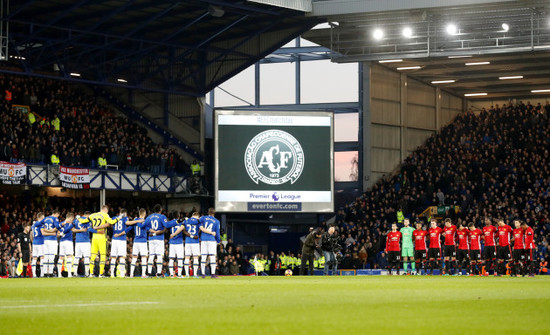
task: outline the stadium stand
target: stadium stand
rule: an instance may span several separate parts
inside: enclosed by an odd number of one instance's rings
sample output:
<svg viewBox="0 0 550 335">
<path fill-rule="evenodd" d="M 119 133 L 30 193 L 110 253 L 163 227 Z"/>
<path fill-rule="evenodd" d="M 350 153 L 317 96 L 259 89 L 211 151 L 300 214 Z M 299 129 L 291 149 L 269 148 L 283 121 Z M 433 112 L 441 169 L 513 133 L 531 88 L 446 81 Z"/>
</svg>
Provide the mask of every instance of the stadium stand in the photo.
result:
<svg viewBox="0 0 550 335">
<path fill-rule="evenodd" d="M 383 252 L 387 232 L 391 223 L 398 220 L 398 210 L 413 221 L 426 220 L 419 215 L 429 206 L 449 205 L 461 207 L 457 213 L 451 210 L 444 214 L 457 222 L 473 222 L 480 227 L 484 217 L 524 220 L 535 229 L 538 258 L 548 261 L 550 178 L 548 149 L 550 145 L 550 103 L 534 105 L 520 103 L 516 105 L 497 106 L 474 113 L 470 110 L 459 115 L 407 158 L 395 175 L 383 178 L 354 202 L 338 210 L 335 220 L 340 229 L 343 257 L 340 268 L 384 268 L 386 261 Z M 1 104 L 2 131 L 0 160 L 44 162 L 50 152 L 61 151 L 60 163 L 70 165 L 95 166 L 94 159 L 104 153 L 108 160 L 129 153 L 149 160 L 132 159 L 131 164 L 120 164 L 127 169 L 146 169 L 151 163 L 151 153 L 155 154 L 159 148 L 146 135 L 146 131 L 122 119 L 113 117 L 110 110 L 61 82 L 2 75 L 2 89 L 12 89 L 12 101 L 3 100 Z M 69 203 L 59 198 L 41 196 L 28 199 L 5 193 L 0 196 L 0 248 L 1 258 L 0 276 L 13 276 L 19 255 L 16 238 L 24 222 L 31 222 L 34 214 L 39 211 L 49 212 L 55 208 L 61 209 L 61 218 L 68 211 L 81 212 L 99 207 L 95 200 L 83 198 L 71 199 Z M 225 275 L 246 274 L 252 272 L 258 263 L 247 260 L 236 246 L 230 242 L 219 246 L 217 273 Z M 297 269 L 297 257 L 271 254 L 256 256 L 262 268 L 268 274 L 281 274 L 286 268 Z M 134 208 L 151 206 L 144 201 L 110 198 L 110 203 L 113 214 L 120 208 Z M 10 104 L 27 103 L 42 118 L 31 124 L 26 116 L 10 109 Z M 59 116 L 59 130 L 50 124 Z M 115 138 L 110 147 L 104 144 L 107 138 Z M 107 125 L 112 129 L 102 133 L 97 131 Z M 137 143 L 141 144 L 140 150 L 129 151 Z M 128 245 L 128 255 L 132 246 L 131 234 Z M 137 215 L 134 210 L 127 213 L 131 217 Z M 191 214 L 179 212 L 180 218 Z M 169 260 L 165 254 L 164 268 Z M 86 137 L 85 143 L 76 136 Z M 35 145 L 37 152 L 29 150 Z M 159 166 L 157 172 L 165 171 Z"/>
<path fill-rule="evenodd" d="M 147 130 L 126 118 L 117 116 L 112 109 L 99 102 L 93 97 L 88 97 L 76 86 L 60 81 L 2 74 L 0 78 L 0 92 L 6 92 L 0 104 L 0 118 L 2 122 L 0 129 L 0 161 L 21 162 L 95 168 L 116 165 L 120 170 L 135 171 L 145 171 L 153 173 L 189 173 L 189 167 L 180 154 L 175 150 L 154 142 L 147 134 Z M 29 106 L 33 116 L 12 108 L 13 104 Z"/>
<path fill-rule="evenodd" d="M 427 207 L 443 205 L 460 206 L 460 211 L 447 210 L 444 216 L 452 218 L 454 222 L 473 222 L 479 227 L 483 226 L 481 220 L 486 217 L 505 219 L 509 224 L 515 217 L 526 222 L 535 229 L 538 259 L 544 258 L 548 260 L 548 242 L 550 238 L 550 166 L 550 103 L 542 104 L 519 103 L 496 106 L 476 112 L 470 110 L 459 115 L 448 125 L 435 134 L 405 160 L 396 174 L 379 180 L 373 187 L 352 203 L 338 210 L 336 217 L 336 223 L 340 229 L 345 262 L 359 258 L 364 266 L 374 268 L 384 268 L 384 257 L 380 257 L 385 245 L 385 238 L 392 222 L 397 222 L 399 208 L 411 221 L 426 220 L 419 216 Z"/>
</svg>

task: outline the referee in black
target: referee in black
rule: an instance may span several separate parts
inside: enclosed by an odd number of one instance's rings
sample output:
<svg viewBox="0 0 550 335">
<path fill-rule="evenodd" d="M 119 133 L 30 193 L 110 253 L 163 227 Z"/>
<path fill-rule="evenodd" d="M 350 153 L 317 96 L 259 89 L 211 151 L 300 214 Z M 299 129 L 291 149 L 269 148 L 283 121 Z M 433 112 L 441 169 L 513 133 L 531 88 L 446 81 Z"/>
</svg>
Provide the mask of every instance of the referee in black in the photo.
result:
<svg viewBox="0 0 550 335">
<path fill-rule="evenodd" d="M 18 246 L 21 253 L 21 257 L 23 265 L 23 271 L 20 277 L 27 277 L 27 271 L 30 258 L 31 250 L 31 239 L 30 232 L 31 226 L 29 223 L 25 223 L 23 230 L 18 236 Z"/>
</svg>

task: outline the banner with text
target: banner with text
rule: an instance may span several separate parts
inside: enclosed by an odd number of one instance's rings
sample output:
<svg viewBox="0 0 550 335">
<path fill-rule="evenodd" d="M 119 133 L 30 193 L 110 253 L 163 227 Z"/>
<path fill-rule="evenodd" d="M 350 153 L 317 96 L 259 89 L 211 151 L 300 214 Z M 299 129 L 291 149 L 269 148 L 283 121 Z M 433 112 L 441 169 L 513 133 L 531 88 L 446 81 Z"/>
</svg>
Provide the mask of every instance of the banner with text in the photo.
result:
<svg viewBox="0 0 550 335">
<path fill-rule="evenodd" d="M 16 163 L 0 162 L 0 179 L 3 184 L 21 184 L 25 183 L 26 173 L 26 163 Z"/>
<path fill-rule="evenodd" d="M 60 166 L 59 179 L 62 187 L 73 189 L 90 189 L 90 183 L 89 170 L 80 168 L 73 168 Z"/>
</svg>

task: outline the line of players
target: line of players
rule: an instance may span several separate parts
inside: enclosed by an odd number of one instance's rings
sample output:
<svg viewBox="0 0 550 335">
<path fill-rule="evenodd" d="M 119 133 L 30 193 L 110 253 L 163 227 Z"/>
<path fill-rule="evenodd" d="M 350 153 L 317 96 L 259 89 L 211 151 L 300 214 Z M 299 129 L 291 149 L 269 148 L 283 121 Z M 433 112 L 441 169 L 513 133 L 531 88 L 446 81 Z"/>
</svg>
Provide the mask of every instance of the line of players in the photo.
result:
<svg viewBox="0 0 550 335">
<path fill-rule="evenodd" d="M 162 212 L 162 206 L 157 204 L 153 209 L 154 213 L 148 216 L 145 209 L 139 209 L 139 217 L 129 221 L 123 208 L 117 217 L 108 217 L 109 206 L 102 206 L 101 211 L 96 213 L 85 212 L 82 216 L 67 212 L 65 219 L 59 220 L 60 211 L 54 210 L 50 216 L 45 217 L 43 213 L 38 213 L 32 227 L 32 275 L 36 277 L 38 260 L 40 260 L 40 277 L 53 277 L 55 267 L 60 278 L 64 264 L 69 277 L 76 276 L 79 262 L 83 259 L 86 278 L 94 273 L 94 264 L 99 253 L 99 276 L 103 278 L 107 251 L 107 228 L 112 228 L 110 276 L 114 277 L 117 272 L 117 260 L 120 277 L 126 277 L 127 234 L 134 229 L 134 236 L 130 277 L 134 277 L 137 261 L 140 256 L 142 277 L 153 276 L 153 266 L 156 259 L 156 275 L 161 276 L 165 244 L 165 232 L 169 232 L 169 269 L 171 277 L 189 277 L 190 262 L 193 261 L 193 275 L 198 278 L 199 255 L 202 277 L 206 274 L 207 259 L 209 261 L 211 277 L 215 277 L 217 246 L 220 241 L 220 223 L 214 216 L 216 211 L 210 207 L 207 215 L 200 217 L 196 211 L 190 218 L 178 219 L 176 213 L 170 221 Z M 57 265 L 53 262 L 58 254 Z M 177 269 L 173 268 L 177 261 Z"/>
<path fill-rule="evenodd" d="M 535 256 L 534 230 L 525 223 L 514 219 L 514 230 L 501 219 L 497 220 L 497 227 L 493 226 L 489 218 L 485 218 L 485 225 L 482 230 L 475 227 L 474 223 L 469 223 L 467 227 L 460 223 L 458 228 L 447 218 L 444 223 L 443 229 L 438 226 L 437 220 L 433 219 L 428 230 L 424 230 L 422 223 L 416 223 L 416 230 L 411 227 L 408 219 L 404 219 L 404 227 L 397 231 L 397 224 L 392 224 L 392 230 L 387 234 L 386 249 L 389 274 L 392 275 L 392 268 L 396 268 L 399 275 L 401 257 L 403 257 L 404 271 L 407 272 L 407 264 L 410 259 L 412 263 L 412 273 L 420 274 L 421 267 L 425 269 L 427 274 L 432 275 L 435 268 L 439 268 L 441 274 L 454 274 L 459 276 L 464 268 L 470 276 L 477 274 L 482 275 L 481 267 L 485 266 L 487 276 L 490 269 L 494 269 L 494 276 L 501 276 L 506 274 L 506 262 L 510 268 L 512 275 L 520 276 L 524 275 L 535 276 Z M 425 243 L 428 236 L 429 246 Z M 442 237 L 444 241 L 442 253 Z M 399 247 L 401 241 L 404 248 Z M 511 247 L 513 241 L 513 252 Z"/>
</svg>

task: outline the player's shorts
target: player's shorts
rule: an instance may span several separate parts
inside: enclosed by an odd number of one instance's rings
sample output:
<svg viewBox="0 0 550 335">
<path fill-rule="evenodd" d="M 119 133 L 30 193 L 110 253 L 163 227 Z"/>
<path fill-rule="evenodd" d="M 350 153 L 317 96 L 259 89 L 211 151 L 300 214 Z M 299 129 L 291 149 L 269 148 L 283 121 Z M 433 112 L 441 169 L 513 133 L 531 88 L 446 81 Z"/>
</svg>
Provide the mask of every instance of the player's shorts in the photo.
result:
<svg viewBox="0 0 550 335">
<path fill-rule="evenodd" d="M 113 239 L 111 245 L 111 257 L 126 257 L 127 255 L 127 241 L 125 240 L 117 240 Z"/>
<path fill-rule="evenodd" d="M 440 248 L 429 248 L 428 251 L 428 258 L 431 259 L 439 259 L 441 256 L 441 252 Z"/>
<path fill-rule="evenodd" d="M 135 242 L 133 245 L 132 255 L 135 256 L 142 255 L 140 256 L 144 257 L 148 256 L 148 248 L 147 243 L 143 242 Z"/>
<path fill-rule="evenodd" d="M 150 240 L 149 243 L 149 254 L 152 255 L 157 255 L 164 256 L 164 240 Z"/>
<path fill-rule="evenodd" d="M 427 255 L 427 250 L 415 250 L 414 254 L 414 258 L 417 260 L 421 260 L 426 259 Z"/>
<path fill-rule="evenodd" d="M 73 249 L 73 242 L 71 241 L 61 241 L 59 244 L 59 255 L 62 256 L 71 256 L 74 254 Z"/>
<path fill-rule="evenodd" d="M 78 258 L 90 258 L 91 254 L 91 244 L 88 242 L 79 242 L 75 243 L 75 257 Z"/>
<path fill-rule="evenodd" d="M 388 263 L 397 262 L 401 261 L 400 260 L 400 251 L 388 251 Z"/>
<path fill-rule="evenodd" d="M 483 250 L 483 259 L 486 260 L 491 260 L 496 258 L 496 246 L 485 246 Z"/>
<path fill-rule="evenodd" d="M 514 261 L 522 261 L 526 258 L 525 257 L 524 249 L 513 249 L 512 253 L 512 257 Z"/>
<path fill-rule="evenodd" d="M 169 258 L 184 258 L 184 244 L 182 243 L 180 244 L 169 244 Z"/>
<path fill-rule="evenodd" d="M 461 262 L 467 260 L 468 260 L 469 254 L 469 250 L 467 249 L 459 249 L 457 253 L 457 260 Z"/>
<path fill-rule="evenodd" d="M 402 257 L 414 257 L 414 248 L 412 247 L 403 247 L 401 254 Z"/>
<path fill-rule="evenodd" d="M 187 256 L 200 256 L 201 254 L 200 246 L 199 243 L 185 243 L 185 253 L 183 253 Z"/>
<path fill-rule="evenodd" d="M 33 244 L 32 251 L 32 257 L 36 257 L 36 258 L 44 256 L 44 244 Z"/>
<path fill-rule="evenodd" d="M 497 249 L 497 259 L 504 260 L 509 260 L 511 257 L 510 250 L 510 246 L 498 246 Z"/>
<path fill-rule="evenodd" d="M 217 255 L 217 242 L 215 241 L 201 241 L 200 243 L 201 255 Z"/>
<path fill-rule="evenodd" d="M 45 255 L 54 255 L 54 256 L 58 254 L 58 244 L 56 240 L 45 240 L 44 243 L 44 251 Z"/>
<path fill-rule="evenodd" d="M 456 247 L 453 245 L 445 245 L 444 248 L 444 256 L 447 257 L 456 257 Z"/>
<path fill-rule="evenodd" d="M 22 262 L 24 263 L 28 263 L 30 259 L 30 250 L 22 250 Z"/>
<path fill-rule="evenodd" d="M 532 248 L 527 248 L 529 249 L 524 249 L 525 260 L 528 261 L 532 261 L 535 259 L 533 258 L 534 252 Z"/>
<path fill-rule="evenodd" d="M 470 261 L 480 261 L 481 259 L 481 251 L 478 249 L 472 249 L 474 250 L 470 250 Z"/>
</svg>

